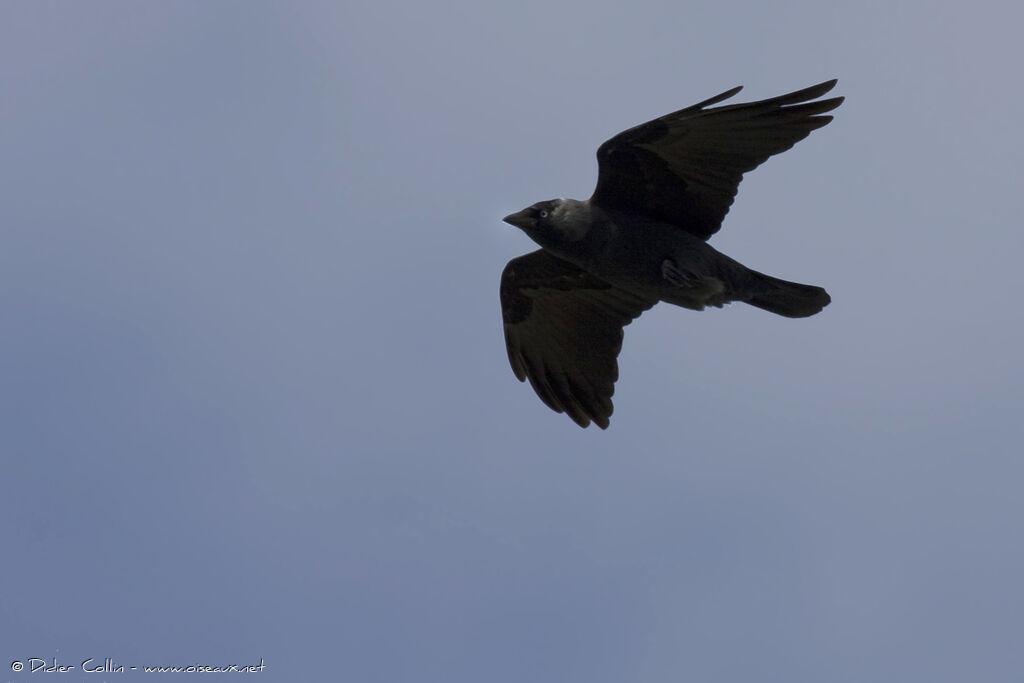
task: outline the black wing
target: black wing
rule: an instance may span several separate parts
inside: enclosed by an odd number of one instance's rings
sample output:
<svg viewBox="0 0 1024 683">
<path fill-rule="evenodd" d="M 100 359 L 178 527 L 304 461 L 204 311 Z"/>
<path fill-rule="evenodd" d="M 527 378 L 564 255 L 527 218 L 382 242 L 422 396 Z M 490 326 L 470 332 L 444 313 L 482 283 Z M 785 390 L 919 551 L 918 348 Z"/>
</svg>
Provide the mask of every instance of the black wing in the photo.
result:
<svg viewBox="0 0 1024 683">
<path fill-rule="evenodd" d="M 621 290 L 542 250 L 510 260 L 503 272 L 500 289 L 506 344 L 511 367 L 520 382 L 528 379 L 538 396 L 554 411 L 566 414 L 584 428 L 592 422 L 607 429 L 613 409 L 611 398 L 618 375 L 617 358 L 623 339 L 623 327 L 656 303 Z"/>
<path fill-rule="evenodd" d="M 827 124 L 833 117 L 819 115 L 840 106 L 844 97 L 808 102 L 832 90 L 837 81 L 831 80 L 796 92 L 761 101 L 704 109 L 736 94 L 741 88 L 737 87 L 697 104 L 622 132 L 601 145 L 598 151 L 599 177 L 591 202 L 605 208 L 626 211 L 677 226 L 702 239 L 706 239 L 716 232 L 733 201 L 743 174 L 755 168 L 771 156 L 787 150 L 814 130 Z"/>
</svg>

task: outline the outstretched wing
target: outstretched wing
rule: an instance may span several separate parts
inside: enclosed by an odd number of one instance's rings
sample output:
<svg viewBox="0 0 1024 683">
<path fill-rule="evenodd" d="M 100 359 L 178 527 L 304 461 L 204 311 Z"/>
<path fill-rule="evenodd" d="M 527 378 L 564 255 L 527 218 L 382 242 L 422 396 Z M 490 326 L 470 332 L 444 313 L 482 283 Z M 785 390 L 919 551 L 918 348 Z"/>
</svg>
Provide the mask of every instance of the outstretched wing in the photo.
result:
<svg viewBox="0 0 1024 683">
<path fill-rule="evenodd" d="M 716 232 L 733 201 L 743 174 L 755 168 L 770 157 L 786 150 L 818 128 L 832 120 L 832 116 L 822 114 L 839 106 L 844 98 L 840 97 L 810 102 L 831 90 L 837 81 L 831 80 L 796 92 L 756 102 L 705 108 L 735 95 L 741 88 L 737 87 L 697 104 L 624 131 L 602 144 L 598 150 L 599 178 L 591 202 L 604 208 L 624 211 L 675 225 L 702 239 L 706 239 Z"/>
<path fill-rule="evenodd" d="M 613 409 L 611 398 L 618 375 L 617 358 L 623 339 L 623 327 L 656 303 L 620 290 L 542 249 L 511 260 L 503 271 L 500 290 L 506 344 L 511 368 L 520 382 L 528 379 L 538 396 L 554 411 L 566 414 L 584 428 L 592 421 L 602 428 L 607 428 Z"/>
</svg>

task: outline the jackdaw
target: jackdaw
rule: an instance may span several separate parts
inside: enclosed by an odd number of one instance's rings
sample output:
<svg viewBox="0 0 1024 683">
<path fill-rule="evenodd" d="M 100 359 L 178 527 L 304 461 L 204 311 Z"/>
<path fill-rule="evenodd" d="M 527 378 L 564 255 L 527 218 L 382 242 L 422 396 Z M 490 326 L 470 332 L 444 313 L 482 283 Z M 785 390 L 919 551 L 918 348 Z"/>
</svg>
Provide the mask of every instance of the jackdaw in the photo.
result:
<svg viewBox="0 0 1024 683">
<path fill-rule="evenodd" d="M 510 261 L 503 271 L 500 288 L 506 346 L 511 367 L 519 381 L 527 380 L 546 405 L 586 428 L 592 421 L 603 429 L 608 427 L 624 326 L 660 301 L 695 310 L 740 301 L 783 316 L 798 318 L 815 314 L 831 301 L 824 288 L 781 280 L 750 269 L 710 247 L 705 241 L 720 228 L 744 174 L 833 120 L 825 113 L 841 105 L 843 97 L 813 101 L 830 91 L 838 81 L 832 80 L 791 93 L 757 102 L 711 107 L 741 91 L 739 86 L 697 104 L 624 131 L 602 144 L 597 151 L 599 170 L 596 188 L 589 200 L 556 199 L 540 202 L 502 219 L 523 231 L 543 248 Z"/>
</svg>

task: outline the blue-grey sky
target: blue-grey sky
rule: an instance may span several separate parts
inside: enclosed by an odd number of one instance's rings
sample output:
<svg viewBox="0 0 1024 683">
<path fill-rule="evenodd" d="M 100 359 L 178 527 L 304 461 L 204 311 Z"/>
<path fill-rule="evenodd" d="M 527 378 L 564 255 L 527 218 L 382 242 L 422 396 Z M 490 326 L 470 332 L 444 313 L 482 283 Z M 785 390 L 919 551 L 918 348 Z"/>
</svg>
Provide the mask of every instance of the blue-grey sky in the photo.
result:
<svg viewBox="0 0 1024 683">
<path fill-rule="evenodd" d="M 1019 682 L 1024 674 L 1024 475 L 1021 178 L 1021 10 L 1003 2 L 511 1 L 353 2 L 0 2 L 0 444 L 3 454 L 0 680 L 37 680 L 10 667 L 34 657 L 77 667 L 53 680 L 127 680 L 142 674 L 81 672 L 84 658 L 129 666 L 259 664 L 266 680 L 439 681 Z M 539 199 L 589 196 L 596 176 L 595 148 L 615 132 L 741 84 L 740 102 L 779 94 L 835 77 L 846 100 L 833 123 L 748 176 L 714 246 L 759 271 L 828 288 L 834 303 L 815 318 L 790 321 L 741 304 L 700 313 L 660 305 L 627 328 L 610 430 L 582 429 L 546 408 L 507 367 L 496 288 L 503 264 L 535 246 L 499 218 Z"/>
</svg>

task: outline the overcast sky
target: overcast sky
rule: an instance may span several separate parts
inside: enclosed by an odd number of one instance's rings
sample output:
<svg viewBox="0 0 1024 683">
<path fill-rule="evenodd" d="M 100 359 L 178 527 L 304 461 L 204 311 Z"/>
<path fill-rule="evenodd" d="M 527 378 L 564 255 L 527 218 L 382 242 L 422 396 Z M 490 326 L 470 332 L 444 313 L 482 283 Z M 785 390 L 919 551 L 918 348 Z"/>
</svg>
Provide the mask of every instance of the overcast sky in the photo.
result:
<svg viewBox="0 0 1024 683">
<path fill-rule="evenodd" d="M 0 446 L 2 450 L 0 680 L 29 681 L 30 657 L 76 667 L 53 680 L 131 680 L 130 667 L 264 665 L 264 680 L 507 682 L 542 681 L 1019 682 L 1024 674 L 1024 337 L 1021 212 L 1024 98 L 1020 83 L 1022 10 L 1004 2 L 514 1 L 344 2 L 0 2 Z M 662 304 L 627 327 L 610 430 L 583 429 L 548 409 L 507 367 L 497 286 L 505 262 L 536 247 L 500 217 L 543 198 L 590 196 L 600 142 L 628 127 L 743 84 L 737 102 L 773 96 L 835 77 L 846 100 L 831 124 L 748 176 L 713 246 L 759 271 L 828 288 L 834 303 L 814 318 L 791 321 L 742 304 L 698 313 Z M 82 660 L 110 658 L 127 673 L 85 674 Z"/>
</svg>

